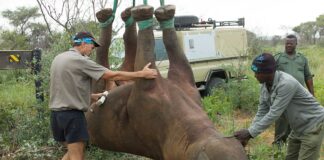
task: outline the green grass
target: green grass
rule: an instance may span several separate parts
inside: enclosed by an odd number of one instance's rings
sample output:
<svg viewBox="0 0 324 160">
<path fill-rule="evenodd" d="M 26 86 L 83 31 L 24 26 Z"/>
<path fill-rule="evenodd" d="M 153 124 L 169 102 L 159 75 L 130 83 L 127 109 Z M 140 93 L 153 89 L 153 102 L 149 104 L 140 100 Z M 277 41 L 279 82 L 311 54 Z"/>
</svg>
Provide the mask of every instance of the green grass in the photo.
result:
<svg viewBox="0 0 324 160">
<path fill-rule="evenodd" d="M 9 160 L 13 159 L 17 160 L 22 159 L 59 159 L 64 154 L 65 149 L 55 142 L 52 138 L 49 127 L 48 94 L 45 102 L 38 104 L 35 98 L 35 89 L 33 80 L 28 71 L 0 71 L 0 159 Z M 248 79 L 243 81 L 233 81 L 220 90 L 216 91 L 213 96 L 204 98 L 203 103 L 206 111 L 211 120 L 215 123 L 217 130 L 225 135 L 232 135 L 234 131 L 243 128 L 248 128 L 255 113 L 258 101 L 259 91 L 258 84 L 253 75 L 248 69 L 245 69 Z M 285 147 L 281 150 L 272 145 L 273 135 L 273 126 L 257 137 L 251 140 L 246 148 L 251 160 L 263 160 L 272 159 L 279 160 L 284 159 L 285 151 Z M 324 76 L 322 72 L 324 68 L 324 55 L 324 48 L 311 46 L 306 48 L 301 48 L 301 50 L 309 59 L 311 69 L 315 75 L 314 79 L 315 93 L 317 98 L 321 104 L 324 104 Z M 89 160 L 107 159 L 108 160 L 144 160 L 148 158 L 128 154 L 104 151 L 92 146 L 87 148 L 86 157 Z M 46 81 L 44 84 L 45 90 L 48 90 L 48 74 L 44 73 Z M 48 72 L 49 60 L 44 57 L 46 61 L 44 72 Z M 324 143 L 321 152 L 322 160 L 324 160 Z"/>
<path fill-rule="evenodd" d="M 10 106 L 15 107 L 31 106 L 31 105 L 35 104 L 36 100 L 35 99 L 35 92 L 34 83 L 32 82 L 24 82 L 26 81 L 20 82 L 12 81 L 8 83 L 4 83 L 0 84 L 0 93 L 1 101 L 0 106 L 2 107 L 6 107 L 6 108 Z"/>
</svg>

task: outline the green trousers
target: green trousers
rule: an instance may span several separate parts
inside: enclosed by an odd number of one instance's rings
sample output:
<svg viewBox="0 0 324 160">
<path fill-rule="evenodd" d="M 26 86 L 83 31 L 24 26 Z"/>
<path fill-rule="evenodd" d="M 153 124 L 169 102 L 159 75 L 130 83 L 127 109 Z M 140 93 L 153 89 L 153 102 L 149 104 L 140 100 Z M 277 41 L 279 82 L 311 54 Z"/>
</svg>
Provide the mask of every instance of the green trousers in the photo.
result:
<svg viewBox="0 0 324 160">
<path fill-rule="evenodd" d="M 324 135 L 324 122 L 315 127 L 313 131 L 309 133 L 301 135 L 298 135 L 292 131 L 288 138 L 288 143 L 286 160 L 318 160 L 320 156 L 320 150 Z"/>
<path fill-rule="evenodd" d="M 275 127 L 274 140 L 273 144 L 279 144 L 286 143 L 286 141 L 291 131 L 288 121 L 284 118 L 284 115 L 280 115 L 282 116 L 275 122 Z"/>
</svg>

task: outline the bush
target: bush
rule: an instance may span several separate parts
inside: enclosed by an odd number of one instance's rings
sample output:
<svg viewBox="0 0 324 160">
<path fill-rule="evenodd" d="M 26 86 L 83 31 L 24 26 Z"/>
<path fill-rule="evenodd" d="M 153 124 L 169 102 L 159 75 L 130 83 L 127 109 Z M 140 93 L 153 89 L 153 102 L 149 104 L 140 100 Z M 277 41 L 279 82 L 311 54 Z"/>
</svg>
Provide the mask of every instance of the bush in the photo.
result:
<svg viewBox="0 0 324 160">
<path fill-rule="evenodd" d="M 317 44 L 319 47 L 324 47 L 324 39 L 322 39 L 318 41 Z"/>
<path fill-rule="evenodd" d="M 225 88 L 218 88 L 214 90 L 212 95 L 210 96 L 205 97 L 203 100 L 203 106 L 208 116 L 213 122 L 217 122 L 217 121 L 221 115 L 227 115 L 232 113 L 233 111 L 233 105 L 226 93 L 224 89 Z"/>
<path fill-rule="evenodd" d="M 260 87 L 260 85 L 255 78 L 249 77 L 247 79 L 241 80 L 233 80 L 232 82 L 228 83 L 228 87 L 227 94 L 234 106 L 234 109 L 240 109 L 248 112 L 253 113 L 257 110 L 259 97 Z"/>
<path fill-rule="evenodd" d="M 204 98 L 203 103 L 206 109 L 207 113 L 209 113 L 211 109 L 215 113 L 232 113 L 228 110 L 234 111 L 232 110 L 239 109 L 252 113 L 253 113 L 257 110 L 258 104 L 260 85 L 254 78 L 247 78 L 249 79 L 236 80 L 238 79 L 232 80 L 224 85 L 223 88 L 218 88 L 214 90 L 213 94 L 209 97 Z"/>
</svg>

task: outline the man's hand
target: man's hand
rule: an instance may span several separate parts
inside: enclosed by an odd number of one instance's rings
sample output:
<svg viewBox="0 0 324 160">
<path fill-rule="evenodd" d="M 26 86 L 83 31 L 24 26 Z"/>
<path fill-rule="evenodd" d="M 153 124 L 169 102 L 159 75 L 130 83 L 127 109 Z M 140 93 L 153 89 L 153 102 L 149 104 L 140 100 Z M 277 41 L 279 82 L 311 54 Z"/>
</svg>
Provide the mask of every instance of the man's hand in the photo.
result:
<svg viewBox="0 0 324 160">
<path fill-rule="evenodd" d="M 234 132 L 234 136 L 239 140 L 244 147 L 246 146 L 250 138 L 252 138 L 252 137 L 247 129 L 244 129 Z"/>
<path fill-rule="evenodd" d="M 91 101 L 97 101 L 102 95 L 102 93 L 92 93 L 91 96 Z"/>
<path fill-rule="evenodd" d="M 107 97 L 108 93 L 106 90 L 105 92 L 99 93 L 92 93 L 91 96 L 91 101 L 97 101 L 100 97 L 105 96 Z"/>
<path fill-rule="evenodd" d="M 149 63 L 146 65 L 145 66 L 142 71 L 143 75 L 144 78 L 148 79 L 152 79 L 156 78 L 158 74 L 157 75 L 157 71 L 156 69 L 152 69 L 148 67 L 152 64 L 150 63 Z"/>
</svg>

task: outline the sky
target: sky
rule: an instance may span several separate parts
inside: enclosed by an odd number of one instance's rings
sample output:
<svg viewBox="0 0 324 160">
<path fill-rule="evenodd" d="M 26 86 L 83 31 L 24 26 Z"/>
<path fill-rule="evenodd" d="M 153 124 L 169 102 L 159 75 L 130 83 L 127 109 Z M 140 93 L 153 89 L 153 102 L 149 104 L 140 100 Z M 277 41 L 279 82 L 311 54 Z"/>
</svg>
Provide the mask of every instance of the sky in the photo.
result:
<svg viewBox="0 0 324 160">
<path fill-rule="evenodd" d="M 164 0 L 166 4 L 171 4 L 176 5 L 176 15 L 195 15 L 201 19 L 206 20 L 210 18 L 217 21 L 221 21 L 236 20 L 241 17 L 245 17 L 245 28 L 261 36 L 269 36 L 278 35 L 283 36 L 288 33 L 293 33 L 291 29 L 296 26 L 304 22 L 312 21 L 316 21 L 316 19 L 319 15 L 324 14 L 324 0 L 189 0 Z M 29 7 L 34 6 L 38 6 L 36 0 L 0 0 L 0 12 L 8 9 L 13 10 L 19 7 L 24 6 Z M 159 0 L 148 0 L 147 2 L 155 8 L 159 7 Z M 0 26 L 8 26 L 7 22 L 0 15 Z M 127 0 L 123 0 L 122 3 L 130 3 L 133 1 Z M 137 4 L 144 2 L 136 0 Z M 112 7 L 112 3 L 107 6 L 108 7 Z M 118 8 L 117 11 L 122 9 Z"/>
</svg>

